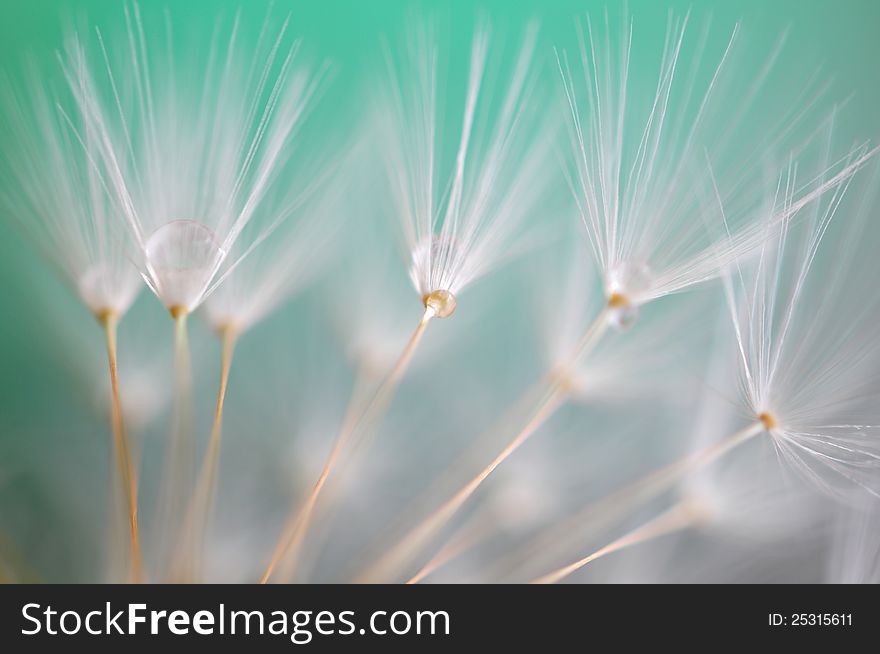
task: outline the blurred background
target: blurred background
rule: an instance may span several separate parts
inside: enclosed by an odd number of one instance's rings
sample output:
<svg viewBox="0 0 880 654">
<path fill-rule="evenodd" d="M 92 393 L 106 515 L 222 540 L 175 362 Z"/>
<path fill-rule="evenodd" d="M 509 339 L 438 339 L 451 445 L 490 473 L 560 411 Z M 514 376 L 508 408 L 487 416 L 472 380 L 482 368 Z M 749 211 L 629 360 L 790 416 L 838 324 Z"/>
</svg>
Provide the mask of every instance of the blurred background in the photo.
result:
<svg viewBox="0 0 880 654">
<path fill-rule="evenodd" d="M 399 349 L 420 316 L 421 306 L 408 281 L 387 203 L 369 183 L 347 185 L 343 229 L 320 279 L 254 328 L 240 342 L 230 380 L 217 506 L 206 565 L 212 581 L 251 581 L 260 575 L 288 509 L 313 483 L 345 412 L 357 371 Z M 543 236 L 528 253 L 465 290 L 454 318 L 433 324 L 376 437 L 339 471 L 331 493 L 335 499 L 308 540 L 302 580 L 347 581 L 387 547 L 421 505 L 432 506 L 431 487 L 464 480 L 506 435 L 480 436 L 547 367 L 546 351 L 556 348 L 552 308 L 560 309 L 578 255 L 579 221 L 562 180 L 539 219 Z M 77 582 L 108 580 L 112 574 L 109 403 L 102 335 L 95 322 L 7 215 L 0 218 L 0 557 L 19 580 Z M 560 410 L 483 488 L 444 535 L 468 534 L 475 523 L 494 526 L 429 581 L 524 580 L 517 571 L 535 538 L 594 500 L 692 449 L 699 424 L 721 436 L 738 425 L 724 398 L 735 395 L 730 373 L 709 384 L 719 330 L 721 290 L 715 284 L 683 297 L 675 297 L 647 309 L 627 355 L 640 366 L 615 371 L 615 381 L 633 389 L 584 399 Z M 311 60 L 329 59 L 333 77 L 307 127 L 311 135 L 349 144 L 356 142 L 366 96 L 382 70 L 382 38 L 396 55 L 413 17 L 433 16 L 441 29 L 449 93 L 461 93 L 475 20 L 485 13 L 499 41 L 514 44 L 530 19 L 541 23 L 539 104 L 551 115 L 562 107 L 552 49 L 577 47 L 576 19 L 600 16 L 606 4 L 584 0 L 408 2 L 204 0 L 139 2 L 145 17 L 168 10 L 174 25 L 200 27 L 241 10 L 248 29 L 257 29 L 265 15 L 291 15 L 291 28 Z M 641 58 L 645 85 L 653 91 L 650 71 L 662 48 L 669 10 L 681 15 L 690 10 L 695 33 L 709 23 L 720 48 L 737 20 L 742 22 L 741 75 L 756 71 L 783 34 L 788 35 L 773 76 L 793 84 L 817 74 L 832 83 L 824 108 L 846 101 L 835 131 L 842 146 L 878 137 L 880 3 L 865 0 L 749 0 L 690 3 L 638 0 L 627 3 L 635 26 L 634 58 Z M 810 514 L 781 535 L 748 526 L 742 539 L 709 531 L 671 537 L 604 560 L 577 575 L 577 581 L 819 581 L 829 579 L 835 543 L 824 511 L 825 499 L 810 496 Z M 150 550 L 152 510 L 159 490 L 163 443 L 168 435 L 173 326 L 157 300 L 146 289 L 120 327 L 120 371 L 129 429 L 140 453 L 143 533 Z M 70 25 L 99 25 L 106 31 L 125 29 L 119 1 L 7 0 L 0 5 L 0 58 L 4 72 L 17 74 L 28 56 L 40 63 L 50 85 L 62 80 L 54 60 Z M 219 371 L 219 343 L 199 318 L 190 322 L 200 443 L 207 439 Z M 621 533 L 611 528 L 562 546 L 557 565 Z M 764 99 L 766 112 L 782 111 L 798 89 L 779 86 Z M 669 336 L 660 349 L 651 338 L 653 324 Z M 619 8 L 611 7 L 611 26 L 619 25 Z M 880 224 L 873 220 L 869 235 L 880 239 Z"/>
</svg>

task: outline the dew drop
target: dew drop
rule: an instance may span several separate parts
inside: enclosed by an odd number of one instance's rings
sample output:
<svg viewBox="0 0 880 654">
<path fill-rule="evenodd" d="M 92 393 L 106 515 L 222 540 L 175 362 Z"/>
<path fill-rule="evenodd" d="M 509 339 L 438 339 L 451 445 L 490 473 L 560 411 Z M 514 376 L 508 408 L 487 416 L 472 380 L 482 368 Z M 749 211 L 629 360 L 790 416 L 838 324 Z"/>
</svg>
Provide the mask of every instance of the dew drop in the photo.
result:
<svg viewBox="0 0 880 654">
<path fill-rule="evenodd" d="M 426 295 L 423 300 L 426 308 L 433 309 L 435 317 L 446 318 L 452 315 L 456 309 L 457 303 L 455 296 L 450 292 L 442 290 L 437 290 Z"/>
<path fill-rule="evenodd" d="M 619 263 L 608 271 L 606 275 L 605 291 L 608 297 L 616 294 L 621 295 L 632 301 L 649 290 L 653 281 L 653 275 L 650 269 L 645 263 L 625 261 Z"/>
<path fill-rule="evenodd" d="M 650 289 L 653 280 L 653 276 L 650 269 L 645 263 L 626 261 L 618 264 L 607 272 L 605 282 L 605 291 L 608 298 L 609 318 L 610 325 L 620 331 L 628 329 L 636 323 L 639 317 L 638 298 Z"/>
<path fill-rule="evenodd" d="M 160 299 L 169 309 L 177 307 L 192 311 L 200 302 L 226 252 L 218 245 L 213 230 L 198 222 L 189 220 L 178 220 L 167 223 L 155 231 L 146 242 L 144 250 L 147 268 L 155 284 Z"/>
<path fill-rule="evenodd" d="M 624 331 L 630 328 L 637 322 L 639 314 L 638 308 L 630 304 L 627 304 L 622 306 L 612 307 L 609 309 L 608 320 L 610 325 L 615 329 L 619 331 Z"/>
</svg>

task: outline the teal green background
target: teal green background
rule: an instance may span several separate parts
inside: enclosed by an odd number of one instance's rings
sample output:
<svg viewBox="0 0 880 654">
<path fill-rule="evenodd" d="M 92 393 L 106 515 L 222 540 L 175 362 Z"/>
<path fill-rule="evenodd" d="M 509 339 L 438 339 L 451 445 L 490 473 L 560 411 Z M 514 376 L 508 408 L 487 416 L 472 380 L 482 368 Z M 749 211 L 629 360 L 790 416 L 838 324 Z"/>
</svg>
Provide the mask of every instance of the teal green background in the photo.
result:
<svg viewBox="0 0 880 654">
<path fill-rule="evenodd" d="M 93 473 L 106 465 L 103 435 L 96 435 L 89 376 L 82 377 L 79 361 L 84 352 L 93 352 L 101 364 L 100 335 L 93 322 L 4 215 L 0 220 L 0 540 L 0 549 L 28 559 L 36 578 L 81 581 L 92 577 L 100 566 L 94 551 L 100 541 L 92 531 L 101 521 L 83 522 L 83 516 L 105 512 L 106 475 Z M 662 2 L 643 0 L 629 2 L 629 10 L 640 29 L 651 30 L 661 44 L 668 10 L 683 12 L 691 8 L 695 24 L 710 18 L 722 33 L 738 19 L 759 57 L 786 28 L 790 33 L 780 66 L 800 75 L 819 66 L 833 81 L 832 98 L 851 97 L 838 132 L 843 143 L 880 137 L 880 3 L 869 0 L 757 0 L 701 2 Z M 291 32 L 302 37 L 309 55 L 330 60 L 334 66 L 333 86 L 328 92 L 330 110 L 321 111 L 311 129 L 333 132 L 348 118 L 378 58 L 380 38 L 399 43 L 410 16 L 436 14 L 446 25 L 450 41 L 442 45 L 459 58 L 467 53 L 475 14 L 483 10 L 497 26 L 517 27 L 536 17 L 542 25 L 541 50 L 547 57 L 545 77 L 553 84 L 552 45 L 573 43 L 575 17 L 601 11 L 607 4 L 582 0 L 413 2 L 384 0 L 318 0 L 311 2 L 273 2 L 275 14 L 292 13 Z M 49 0 L 6 0 L 0 4 L 0 67 L 14 72 L 27 54 L 50 68 L 68 20 L 119 26 L 122 4 L 115 0 L 58 2 Z M 324 332 L 313 296 L 285 308 L 251 343 L 243 342 L 239 357 L 257 367 L 274 363 L 260 345 L 272 336 L 297 341 L 307 337 L 335 352 L 331 337 Z M 269 3 L 255 1 L 191 0 L 172 2 L 141 1 L 144 14 L 169 5 L 175 21 L 208 25 L 218 13 L 232 14 L 237 8 L 260 19 Z M 527 351 L 528 336 L 514 335 L 478 350 L 487 369 L 513 345 Z M 205 345 L 207 363 L 197 377 L 205 382 L 200 405 L 209 406 L 216 363 L 214 344 Z M 144 292 L 133 314 L 159 323 L 157 303 Z M 235 402 L 285 400 L 282 392 L 272 396 L 245 396 Z M 344 378 L 345 366 L 338 357 L 323 364 Z M 210 342 L 208 332 L 196 324 L 192 340 Z M 515 285 L 515 275 L 499 275 L 499 287 Z M 341 381 L 337 404 L 343 404 L 348 382 Z M 291 353 L 292 362 L 311 356 L 321 359 L 313 354 Z M 170 340 L 170 324 L 162 339 Z"/>
<path fill-rule="evenodd" d="M 572 44 L 575 19 L 591 11 L 594 16 L 608 6 L 614 14 L 624 3 L 552 0 L 533 2 L 526 0 L 424 2 L 381 0 L 264 1 L 194 0 L 176 3 L 148 0 L 140 3 L 145 14 L 170 7 L 176 21 L 208 24 L 218 15 L 231 16 L 238 8 L 261 19 L 270 5 L 278 16 L 291 11 L 293 34 L 301 35 L 310 54 L 329 59 L 334 65 L 334 93 L 343 104 L 358 96 L 363 77 L 365 61 L 376 60 L 380 39 L 398 40 L 411 16 L 433 14 L 447 21 L 453 45 L 466 52 L 474 16 L 483 11 L 496 24 L 518 26 L 536 17 L 541 22 L 543 44 L 548 55 L 553 44 Z M 820 67 L 834 83 L 831 98 L 851 98 L 839 131 L 842 139 L 875 139 L 880 131 L 880 46 L 876 36 L 880 21 L 880 4 L 871 0 L 751 0 L 704 2 L 636 0 L 626 5 L 638 26 L 650 26 L 659 41 L 662 37 L 668 10 L 680 15 L 690 9 L 695 25 L 709 18 L 724 31 L 740 19 L 747 37 L 760 41 L 759 56 L 784 30 L 790 30 L 781 66 L 800 72 Z M 33 321 L 32 277 L 45 275 L 44 267 L 3 219 L 0 264 L 3 282 L 0 299 L 8 317 L 0 326 L 6 373 L 0 379 L 0 389 L 5 415 L 26 414 L 38 396 L 33 387 L 43 383 L 43 375 L 34 376 L 33 361 L 41 353 L 30 351 L 37 333 L 49 337 L 43 320 Z M 72 20 L 84 20 L 104 26 L 121 23 L 121 3 L 115 0 L 98 0 L 59 2 L 51 0 L 9 0 L 0 6 L 0 58 L 6 71 L 15 71 L 25 55 L 51 66 L 55 48 L 60 48 L 65 27 Z M 338 114 L 323 112 L 315 129 L 334 130 Z"/>
</svg>

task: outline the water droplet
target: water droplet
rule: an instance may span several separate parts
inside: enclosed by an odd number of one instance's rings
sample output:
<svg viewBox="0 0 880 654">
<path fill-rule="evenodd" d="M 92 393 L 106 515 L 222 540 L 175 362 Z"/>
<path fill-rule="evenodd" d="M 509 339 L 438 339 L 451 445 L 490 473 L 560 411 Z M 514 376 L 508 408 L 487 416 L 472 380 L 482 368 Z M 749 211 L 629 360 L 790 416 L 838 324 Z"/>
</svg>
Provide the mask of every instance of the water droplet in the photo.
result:
<svg viewBox="0 0 880 654">
<path fill-rule="evenodd" d="M 144 250 L 147 268 L 155 284 L 159 297 L 168 308 L 179 307 L 191 311 L 197 307 L 214 276 L 225 253 L 216 241 L 214 231 L 199 222 L 188 220 L 178 220 L 167 223 L 155 231 L 146 242 Z"/>
<path fill-rule="evenodd" d="M 437 290 L 426 295 L 423 300 L 426 308 L 432 308 L 435 316 L 441 318 L 446 318 L 452 315 L 456 309 L 457 303 L 455 296 L 447 291 Z"/>
<path fill-rule="evenodd" d="M 649 290 L 653 281 L 653 275 L 649 267 L 645 264 L 640 262 L 625 261 L 617 264 L 606 273 L 605 290 L 607 297 L 617 294 L 625 297 L 631 302 L 638 302 L 639 297 Z"/>
<path fill-rule="evenodd" d="M 639 315 L 638 305 L 640 297 L 650 289 L 653 280 L 653 276 L 648 265 L 638 262 L 621 262 L 606 272 L 605 291 L 608 298 L 609 322 L 611 326 L 620 331 L 628 329 L 637 322 Z"/>
<path fill-rule="evenodd" d="M 638 307 L 627 303 L 626 305 L 613 307 L 609 308 L 608 320 L 610 325 L 614 328 L 620 331 L 626 330 L 633 326 L 638 321 L 639 312 Z"/>
</svg>

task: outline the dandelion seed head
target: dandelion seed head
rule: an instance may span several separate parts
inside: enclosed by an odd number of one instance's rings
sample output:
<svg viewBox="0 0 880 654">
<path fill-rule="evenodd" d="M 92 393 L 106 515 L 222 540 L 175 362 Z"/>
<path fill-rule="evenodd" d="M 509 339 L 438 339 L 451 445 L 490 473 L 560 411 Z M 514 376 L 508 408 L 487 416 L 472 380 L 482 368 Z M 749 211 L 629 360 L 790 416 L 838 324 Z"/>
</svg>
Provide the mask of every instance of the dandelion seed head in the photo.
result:
<svg viewBox="0 0 880 654">
<path fill-rule="evenodd" d="M 159 23 L 134 4 L 125 8 L 125 28 L 118 39 L 114 31 L 96 29 L 94 40 L 71 34 L 61 60 L 67 82 L 83 120 L 82 133 L 94 143 L 92 167 L 118 207 L 118 215 L 138 253 L 133 258 L 146 282 L 167 308 L 191 313 L 209 297 L 261 237 L 247 228 L 278 191 L 280 175 L 290 167 L 294 145 L 326 71 L 299 62 L 299 42 L 290 40 L 287 19 L 273 32 L 269 15 L 255 41 L 250 41 L 240 15 L 228 25 L 218 22 L 208 37 L 193 25 L 183 39 L 171 31 L 170 22 Z M 177 59 L 177 42 L 198 43 L 199 58 Z"/>
<path fill-rule="evenodd" d="M 315 171 L 317 165 L 313 159 L 307 170 L 303 170 L 281 195 L 280 207 L 269 206 L 258 212 L 251 228 L 258 232 L 251 246 L 255 251 L 243 258 L 204 303 L 204 313 L 215 330 L 234 329 L 239 335 L 264 319 L 313 282 L 334 262 L 336 251 L 332 241 L 342 225 L 341 216 L 347 215 L 339 201 L 347 187 L 342 179 L 349 168 L 344 166 L 333 178 Z M 319 191 L 315 188 L 329 180 L 333 182 Z M 302 178 L 308 179 L 310 183 L 300 184 Z"/>
<path fill-rule="evenodd" d="M 130 259 L 134 251 L 118 221 L 121 210 L 94 164 L 99 152 L 98 139 L 71 105 L 75 104 L 69 95 L 52 87 L 50 75 L 33 65 L 26 68 L 26 82 L 19 83 L 5 77 L 0 80 L 0 100 L 7 118 L 3 122 L 4 150 L 1 165 L 4 182 L 0 197 L 5 212 L 18 222 L 24 232 L 49 262 L 55 266 L 84 305 L 96 316 L 111 314 L 121 317 L 132 305 L 141 287 L 141 281 Z"/>
<path fill-rule="evenodd" d="M 772 432 L 777 426 L 777 421 L 774 416 L 770 413 L 766 411 L 762 411 L 757 415 L 758 421 L 762 423 L 764 427 L 768 432 Z"/>
<path fill-rule="evenodd" d="M 109 312 L 119 316 L 123 315 L 134 301 L 141 287 L 141 281 L 133 265 L 117 266 L 101 262 L 96 262 L 86 269 L 77 280 L 77 289 L 79 296 L 85 305 L 97 315 Z"/>
<path fill-rule="evenodd" d="M 413 286 L 422 299 L 439 290 L 454 296 L 518 251 L 517 232 L 528 216 L 536 212 L 549 179 L 546 157 L 551 143 L 548 130 L 542 129 L 531 96 L 537 32 L 533 24 L 527 29 L 518 52 L 501 65 L 490 65 L 490 33 L 486 25 L 479 26 L 473 40 L 463 106 L 454 106 L 439 92 L 444 78 L 431 26 L 419 24 L 413 27 L 405 58 L 388 56 L 388 82 L 375 112 L 389 183 Z M 449 111 L 455 112 L 457 147 L 450 152 L 445 131 Z M 451 316 L 451 303 L 438 309 Z M 505 60 L 493 50 L 499 64 Z"/>
<path fill-rule="evenodd" d="M 755 216 L 762 199 L 761 164 L 776 152 L 804 149 L 802 128 L 824 94 L 824 86 L 815 80 L 805 81 L 800 102 L 786 104 L 795 108 L 790 115 L 769 117 L 758 100 L 774 87 L 771 74 L 779 48 L 769 54 L 765 67 L 748 76 L 739 75 L 740 27 L 735 25 L 724 40 L 710 39 L 708 27 L 694 39 L 688 17 L 671 16 L 659 63 L 643 70 L 638 55 L 641 50 L 631 19 L 623 20 L 621 44 L 615 44 L 607 21 L 597 28 L 589 18 L 579 30 L 579 51 L 572 58 L 566 50 L 557 51 L 571 151 L 565 173 L 595 261 L 604 275 L 607 296 L 618 292 L 634 307 L 717 278 L 726 266 L 760 247 L 764 234 Z M 851 175 L 866 161 L 864 157 L 847 160 L 825 184 L 803 185 L 790 203 L 775 215 L 777 225 L 787 222 L 802 204 L 808 204 Z M 645 75 L 657 76 L 653 93 L 642 95 L 634 81 Z M 768 126 L 763 140 L 744 135 L 763 133 L 754 126 L 762 122 Z M 612 322 L 627 324 L 633 316 L 611 314 Z M 723 199 L 724 209 L 719 211 L 715 197 Z M 634 282 L 638 289 L 616 289 Z M 648 274 L 642 275 L 637 268 L 648 265 Z"/>
<path fill-rule="evenodd" d="M 880 349 L 876 340 L 877 303 L 856 280 L 866 279 L 862 267 L 874 263 L 873 253 L 863 253 L 860 231 L 872 214 L 876 195 L 874 187 L 880 173 L 875 171 L 865 193 L 854 192 L 852 177 L 832 189 L 821 201 L 799 210 L 798 221 L 779 230 L 773 225 L 772 208 L 764 218 L 765 238 L 752 260 L 739 266 L 723 279 L 736 339 L 740 376 L 741 403 L 769 433 L 779 458 L 825 491 L 840 497 L 849 496 L 853 487 L 880 494 L 880 416 L 877 412 L 876 370 Z M 798 186 L 797 170 L 791 166 L 775 185 L 773 205 L 792 206 L 793 189 Z M 831 244 L 827 234 L 833 233 L 840 239 Z M 822 160 L 820 170 L 828 169 Z"/>
</svg>

